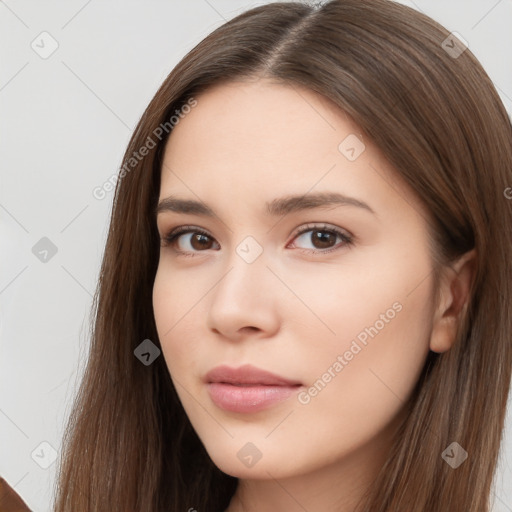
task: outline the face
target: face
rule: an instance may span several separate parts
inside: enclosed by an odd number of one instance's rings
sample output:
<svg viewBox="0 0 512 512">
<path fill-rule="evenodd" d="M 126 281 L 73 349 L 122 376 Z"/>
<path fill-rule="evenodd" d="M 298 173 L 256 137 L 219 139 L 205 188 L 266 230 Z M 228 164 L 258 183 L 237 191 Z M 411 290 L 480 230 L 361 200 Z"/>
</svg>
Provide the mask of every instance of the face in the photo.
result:
<svg viewBox="0 0 512 512">
<path fill-rule="evenodd" d="M 162 239 L 182 228 L 182 233 L 162 245 L 153 293 L 154 314 L 165 361 L 185 411 L 214 463 L 224 472 L 242 478 L 285 478 L 353 460 L 362 463 L 383 450 L 423 367 L 428 352 L 433 310 L 432 268 L 425 210 L 378 150 L 343 112 L 323 97 L 305 89 L 259 80 L 218 85 L 197 97 L 197 106 L 181 119 L 168 140 L 163 161 L 157 225 Z M 257 375 L 242 387 L 244 373 L 237 383 L 208 384 L 207 373 L 222 364 L 236 369 L 248 364 L 291 381 L 294 385 L 266 381 Z M 196 202 L 209 208 L 211 215 L 176 200 Z"/>
</svg>

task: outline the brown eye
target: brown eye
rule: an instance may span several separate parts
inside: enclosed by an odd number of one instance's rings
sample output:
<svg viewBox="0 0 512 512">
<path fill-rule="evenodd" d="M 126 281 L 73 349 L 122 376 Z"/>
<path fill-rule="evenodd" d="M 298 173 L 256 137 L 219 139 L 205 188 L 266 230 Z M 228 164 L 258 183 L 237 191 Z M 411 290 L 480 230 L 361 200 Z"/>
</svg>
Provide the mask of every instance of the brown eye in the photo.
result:
<svg viewBox="0 0 512 512">
<path fill-rule="evenodd" d="M 320 249 L 324 249 L 332 247 L 335 243 L 338 235 L 335 233 L 323 230 L 315 230 L 311 232 L 311 240 L 314 247 Z"/>
<path fill-rule="evenodd" d="M 296 242 L 302 239 L 311 245 L 311 247 L 297 247 L 299 249 L 314 253 L 327 253 L 353 244 L 352 236 L 337 228 L 324 225 L 307 225 L 294 237 L 293 247 L 296 247 Z M 172 246 L 179 255 L 190 256 L 195 256 L 197 253 L 212 249 L 219 249 L 219 244 L 207 232 L 193 226 L 183 226 L 172 231 L 161 239 L 163 247 Z M 340 242 L 336 243 L 338 239 Z"/>
<path fill-rule="evenodd" d="M 350 245 L 352 242 L 352 238 L 348 235 L 336 228 L 321 226 L 308 226 L 300 231 L 294 240 L 294 246 L 296 245 L 296 241 L 301 239 L 312 246 L 305 249 L 315 252 L 329 252 L 336 249 L 341 245 L 342 246 Z M 341 244 L 336 245 L 336 240 L 341 239 Z"/>
<path fill-rule="evenodd" d="M 205 232 L 197 229 L 187 229 L 183 228 L 179 230 L 172 232 L 163 239 L 164 246 L 178 246 L 176 250 L 179 252 L 192 252 L 206 250 L 212 248 L 213 241 L 214 239 Z"/>
<path fill-rule="evenodd" d="M 212 244 L 212 240 L 206 235 L 201 233 L 193 233 L 189 241 L 191 246 L 196 250 L 206 249 L 210 249 Z"/>
</svg>

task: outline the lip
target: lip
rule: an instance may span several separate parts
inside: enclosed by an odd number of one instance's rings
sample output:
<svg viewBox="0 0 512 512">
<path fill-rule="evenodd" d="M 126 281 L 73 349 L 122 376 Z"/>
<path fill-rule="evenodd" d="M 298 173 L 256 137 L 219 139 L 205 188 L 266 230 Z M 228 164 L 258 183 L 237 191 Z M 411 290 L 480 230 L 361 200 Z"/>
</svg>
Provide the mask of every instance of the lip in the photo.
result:
<svg viewBox="0 0 512 512">
<path fill-rule="evenodd" d="M 286 399 L 298 391 L 302 384 L 298 381 L 288 379 L 250 365 L 245 365 L 238 368 L 233 368 L 223 365 L 213 369 L 206 374 L 204 378 L 211 400 L 219 407 L 225 410 L 242 413 L 248 413 L 260 411 Z"/>
<path fill-rule="evenodd" d="M 273 373 L 261 369 L 249 364 L 237 368 L 233 368 L 226 365 L 222 365 L 214 368 L 206 374 L 204 379 L 206 383 L 224 383 L 238 385 L 257 385 L 280 386 L 290 386 L 303 385 L 299 381 L 288 379 Z"/>
</svg>

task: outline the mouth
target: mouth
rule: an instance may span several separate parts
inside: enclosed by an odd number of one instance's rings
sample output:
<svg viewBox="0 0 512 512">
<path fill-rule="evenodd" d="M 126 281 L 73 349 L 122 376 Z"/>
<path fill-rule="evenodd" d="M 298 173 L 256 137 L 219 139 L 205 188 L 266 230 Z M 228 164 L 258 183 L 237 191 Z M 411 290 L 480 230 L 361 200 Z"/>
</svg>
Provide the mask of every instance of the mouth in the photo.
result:
<svg viewBox="0 0 512 512">
<path fill-rule="evenodd" d="M 289 387 L 300 386 L 300 384 L 295 385 L 293 386 L 289 386 L 281 384 L 266 384 L 259 382 L 252 383 L 232 382 L 210 382 L 213 383 L 224 384 L 239 387 Z"/>
<path fill-rule="evenodd" d="M 291 397 L 302 386 L 298 385 L 291 386 L 281 385 L 261 385 L 255 384 L 247 385 L 240 385 L 216 382 L 207 384 L 208 391 L 211 399 L 218 407 L 227 411 L 242 413 L 253 413 L 266 409 Z"/>
<path fill-rule="evenodd" d="M 235 368 L 224 365 L 216 367 L 207 373 L 204 379 L 205 383 L 219 383 L 230 384 L 240 386 L 291 386 L 302 385 L 300 381 L 289 379 L 284 377 L 256 367 L 248 364 Z"/>
<path fill-rule="evenodd" d="M 252 413 L 260 411 L 285 400 L 294 394 L 303 386 L 300 382 L 277 375 L 250 365 L 245 365 L 237 369 L 226 366 L 216 367 L 207 374 L 204 380 L 211 399 L 220 409 L 240 413 Z"/>
</svg>

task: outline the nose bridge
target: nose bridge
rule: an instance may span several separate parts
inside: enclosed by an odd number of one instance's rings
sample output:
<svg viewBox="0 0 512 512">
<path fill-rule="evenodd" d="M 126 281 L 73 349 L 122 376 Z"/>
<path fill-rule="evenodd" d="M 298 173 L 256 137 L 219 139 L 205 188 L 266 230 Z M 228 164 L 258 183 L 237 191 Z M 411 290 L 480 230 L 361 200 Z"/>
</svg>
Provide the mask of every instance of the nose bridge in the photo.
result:
<svg viewBox="0 0 512 512">
<path fill-rule="evenodd" d="M 277 311 L 269 288 L 272 276 L 267 267 L 267 259 L 262 245 L 252 235 L 243 238 L 241 242 L 234 246 L 225 261 L 225 271 L 222 278 L 213 291 L 210 301 L 208 317 L 209 327 L 213 328 L 227 336 L 235 336 L 236 332 L 246 326 L 268 331 L 277 325 L 276 315 Z"/>
<path fill-rule="evenodd" d="M 266 266 L 266 256 L 262 245 L 251 235 L 247 235 L 237 244 L 232 249 L 226 260 L 226 265 L 227 273 L 219 284 L 218 295 L 225 294 L 230 295 L 229 300 L 235 300 L 239 302 L 242 299 L 252 298 L 257 299 L 258 293 L 264 289 L 261 286 L 266 279 L 266 274 L 270 272 Z"/>
</svg>

